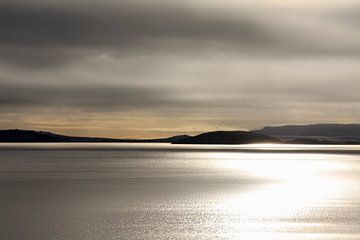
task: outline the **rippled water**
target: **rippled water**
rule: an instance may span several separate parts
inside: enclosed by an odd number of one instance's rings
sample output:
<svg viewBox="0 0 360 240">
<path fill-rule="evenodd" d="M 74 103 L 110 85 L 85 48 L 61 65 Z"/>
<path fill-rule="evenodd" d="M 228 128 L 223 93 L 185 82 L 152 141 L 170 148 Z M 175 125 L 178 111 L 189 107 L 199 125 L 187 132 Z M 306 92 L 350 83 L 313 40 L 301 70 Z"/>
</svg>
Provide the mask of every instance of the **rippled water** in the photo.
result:
<svg viewBox="0 0 360 240">
<path fill-rule="evenodd" d="M 163 144 L 0 144 L 0 239 L 14 240 L 31 239 L 38 240 L 47 239 L 81 240 L 100 239 L 214 239 L 356 239 L 360 239 L 360 146 L 312 146 L 270 145 L 235 146 L 178 146 Z"/>
</svg>

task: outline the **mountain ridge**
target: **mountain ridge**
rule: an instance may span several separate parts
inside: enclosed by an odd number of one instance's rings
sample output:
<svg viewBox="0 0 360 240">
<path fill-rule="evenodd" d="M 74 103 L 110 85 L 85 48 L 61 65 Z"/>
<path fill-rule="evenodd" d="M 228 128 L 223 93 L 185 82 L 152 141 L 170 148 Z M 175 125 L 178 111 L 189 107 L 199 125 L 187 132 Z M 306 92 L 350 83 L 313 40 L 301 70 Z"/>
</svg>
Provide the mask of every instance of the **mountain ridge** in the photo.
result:
<svg viewBox="0 0 360 240">
<path fill-rule="evenodd" d="M 183 135 L 178 135 L 164 138 L 146 139 L 126 139 L 99 137 L 85 137 L 69 136 L 43 131 L 11 129 L 5 130 L 0 130 L 0 142 L 107 142 L 140 143 L 162 143 L 185 144 L 238 144 L 261 143 L 279 143 L 302 144 L 360 144 L 360 124 L 338 124 L 326 123 L 324 124 L 294 125 L 272 126 L 266 126 L 261 129 L 248 131 L 216 131 L 201 133 L 195 136 Z"/>
<path fill-rule="evenodd" d="M 261 129 L 257 130 L 253 130 L 253 132 L 264 134 L 270 136 L 277 137 L 288 142 L 293 143 L 314 143 L 312 144 L 320 143 L 333 144 L 337 143 L 350 144 L 360 144 L 360 124 L 349 124 L 327 123 L 322 124 L 295 125 L 271 126 L 267 126 Z"/>
<path fill-rule="evenodd" d="M 71 136 L 63 135 L 55 133 L 43 131 L 28 130 L 12 129 L 6 130 L 0 130 L 0 142 L 136 142 L 140 143 L 145 142 L 157 142 L 161 143 L 171 142 L 184 138 L 189 137 L 188 135 L 178 135 L 165 138 L 147 139 L 120 139 L 116 138 L 94 137 L 83 137 Z"/>
</svg>

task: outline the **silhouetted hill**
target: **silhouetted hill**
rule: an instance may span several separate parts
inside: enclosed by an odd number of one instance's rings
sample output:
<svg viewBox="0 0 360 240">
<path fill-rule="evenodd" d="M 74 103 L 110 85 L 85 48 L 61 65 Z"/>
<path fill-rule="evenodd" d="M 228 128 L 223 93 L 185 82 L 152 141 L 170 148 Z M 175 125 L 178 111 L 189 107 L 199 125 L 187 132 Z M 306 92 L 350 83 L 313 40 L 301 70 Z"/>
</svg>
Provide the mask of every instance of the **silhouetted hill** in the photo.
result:
<svg viewBox="0 0 360 240">
<path fill-rule="evenodd" d="M 20 130 L 16 129 L 10 130 L 0 130 L 0 142 L 113 142 L 146 143 L 165 143 L 188 144 L 239 144 L 262 143 L 281 143 L 304 144 L 360 144 L 360 124 L 316 124 L 312 125 L 293 125 L 274 127 L 265 127 L 261 130 L 247 131 L 219 131 L 203 133 L 196 136 L 180 135 L 167 138 L 149 139 L 123 139 L 109 138 L 68 136 L 64 135 L 56 134 L 50 132 L 27 130 Z"/>
<path fill-rule="evenodd" d="M 192 136 L 186 135 L 176 135 L 178 136 L 169 137 L 167 138 L 155 139 L 151 140 L 154 142 L 158 141 L 156 142 L 170 142 L 170 143 L 184 139 L 191 137 Z"/>
<path fill-rule="evenodd" d="M 13 130 L 0 130 L 0 142 L 140 142 L 138 143 L 145 142 L 172 142 L 181 139 L 190 137 L 186 135 L 172 136 L 174 137 L 155 139 L 122 139 L 108 138 L 86 137 L 82 137 L 68 136 L 41 131 L 25 130 L 11 129 Z"/>
<path fill-rule="evenodd" d="M 147 143 L 145 142 L 162 143 L 172 143 L 172 142 L 187 138 L 191 137 L 188 135 L 178 135 L 176 136 L 168 137 L 168 138 L 150 139 L 121 139 L 122 141 L 131 142 L 140 142 Z"/>
<path fill-rule="evenodd" d="M 355 144 L 360 143 L 360 124 L 313 124 L 311 125 L 292 125 L 273 127 L 266 127 L 260 130 L 256 130 L 252 132 L 254 132 L 263 134 L 279 138 L 285 140 L 290 143 L 297 143 L 320 144 Z"/>
<path fill-rule="evenodd" d="M 263 143 L 281 143 L 278 139 L 261 134 L 251 132 L 243 131 L 217 131 L 213 132 L 209 132 L 197 135 L 197 136 L 186 138 L 176 141 L 171 143 L 178 144 L 240 144 Z"/>
<path fill-rule="evenodd" d="M 57 142 L 81 140 L 82 138 L 81 138 L 66 136 L 55 134 L 48 132 L 39 131 L 25 130 L 21 130 L 15 129 L 13 130 L 1 130 L 0 133 L 0 141 L 3 142 Z M 82 140 L 87 140 L 87 138 L 85 138 Z"/>
</svg>

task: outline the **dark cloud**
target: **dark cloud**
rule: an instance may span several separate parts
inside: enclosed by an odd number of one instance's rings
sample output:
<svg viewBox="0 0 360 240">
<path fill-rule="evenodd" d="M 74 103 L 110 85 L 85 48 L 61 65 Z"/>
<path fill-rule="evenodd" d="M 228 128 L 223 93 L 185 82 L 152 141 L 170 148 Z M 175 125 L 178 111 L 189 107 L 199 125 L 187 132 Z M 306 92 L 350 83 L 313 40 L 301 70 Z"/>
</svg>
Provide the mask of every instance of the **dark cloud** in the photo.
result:
<svg viewBox="0 0 360 240">
<path fill-rule="evenodd" d="M 33 5 L 18 5 L 0 4 L 0 40 L 2 55 L 11 60 L 19 60 L 20 65 L 28 58 L 33 58 L 40 63 L 49 58 L 50 62 L 56 62 L 58 58 L 67 62 L 70 50 L 85 49 L 92 51 L 100 49 L 104 51 L 127 51 L 155 47 L 158 51 L 165 47 L 169 41 L 186 43 L 186 40 L 195 41 L 223 41 L 241 45 L 265 45 L 272 40 L 270 35 L 252 20 L 247 18 L 234 19 L 223 16 L 202 15 L 192 11 L 179 8 L 146 5 L 128 4 L 122 4 L 113 6 L 91 7 L 87 6 L 71 9 L 71 5 L 54 7 Z M 12 48 L 13 53 L 9 52 Z"/>
<path fill-rule="evenodd" d="M 142 107 L 141 108 L 171 105 L 171 98 L 166 91 L 162 91 L 161 89 L 141 88 L 123 86 L 119 87 L 109 86 L 71 86 L 73 87 L 59 86 L 29 85 L 25 84 L 21 85 L 7 84 L 0 84 L 0 105 L 3 107 L 12 107 L 16 108 L 21 107 L 34 107 L 38 106 L 42 107 L 51 106 L 59 106 L 64 107 L 69 106 L 103 110 L 107 109 L 121 109 Z"/>
<path fill-rule="evenodd" d="M 16 6 L 0 6 L 0 26 L 1 40 L 3 44 L 35 47 L 39 46 L 43 47 L 54 46 L 61 47 L 65 46 L 92 47 L 126 47 L 130 45 L 144 44 L 144 42 L 159 39 L 181 39 L 230 40 L 253 45 L 258 43 L 262 44 L 270 41 L 269 35 L 252 20 L 245 17 L 236 19 L 223 16 L 204 15 L 188 10 L 168 7 L 127 4 L 122 4 L 117 7 L 99 7 L 75 9 L 46 7 Z"/>
<path fill-rule="evenodd" d="M 0 48 L 0 61 L 2 60 L 5 65 L 16 67 L 27 68 L 40 68 L 59 67 L 65 64 L 69 64 L 76 60 L 83 58 L 91 54 L 87 51 L 85 52 L 80 49 L 62 48 L 45 47 L 37 46 L 29 47 L 13 45 L 2 45 Z"/>
<path fill-rule="evenodd" d="M 253 9 L 239 9 L 236 16 L 232 14 L 226 15 L 212 11 L 204 12 L 194 8 L 156 3 L 137 2 L 131 3 L 122 1 L 102 4 L 90 2 L 89 4 L 76 2 L 72 3 L 40 4 L 18 4 L 0 3 L 0 59 L 6 63 L 22 66 L 45 66 L 59 64 L 96 53 L 107 52 L 121 56 L 141 51 L 141 54 L 175 52 L 179 53 L 184 52 L 190 54 L 199 51 L 224 51 L 230 54 L 236 53 L 240 54 L 285 57 L 342 55 L 359 55 L 360 47 L 352 36 L 345 36 L 341 39 L 342 32 L 327 32 L 322 25 L 315 21 L 311 28 L 303 24 L 301 19 L 310 19 L 314 16 L 309 13 L 298 16 L 285 14 L 281 11 L 257 11 Z M 340 39 L 331 39 L 335 36 Z"/>
<path fill-rule="evenodd" d="M 55 107 L 80 109 L 87 111 L 107 112 L 112 111 L 129 111 L 129 110 L 162 112 L 168 109 L 183 109 L 184 111 L 202 108 L 220 107 L 228 103 L 220 101 L 205 101 L 199 100 L 194 102 L 192 99 L 187 99 L 185 94 L 181 94 L 175 89 L 145 86 L 147 87 L 94 85 L 74 86 L 55 85 L 57 86 L 32 84 L 18 84 L 0 83 L 0 106 L 3 110 L 7 109 L 7 111 L 12 109 L 22 111 L 25 109 Z M 187 95 L 191 96 L 192 92 Z"/>
</svg>

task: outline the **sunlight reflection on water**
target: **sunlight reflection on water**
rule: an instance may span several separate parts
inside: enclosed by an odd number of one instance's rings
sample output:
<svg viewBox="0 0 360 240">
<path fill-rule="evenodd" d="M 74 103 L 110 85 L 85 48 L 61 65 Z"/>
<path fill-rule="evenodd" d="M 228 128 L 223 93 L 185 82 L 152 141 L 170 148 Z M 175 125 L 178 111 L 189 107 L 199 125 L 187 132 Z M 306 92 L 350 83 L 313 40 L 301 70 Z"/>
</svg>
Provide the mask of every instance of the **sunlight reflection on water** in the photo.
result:
<svg viewBox="0 0 360 240">
<path fill-rule="evenodd" d="M 331 155 L 307 154 L 245 154 L 239 159 L 237 153 L 211 153 L 209 158 L 217 158 L 216 164 L 219 168 L 223 168 L 234 171 L 238 170 L 249 176 L 270 179 L 270 183 L 253 189 L 249 191 L 245 191 L 240 187 L 237 191 L 233 189 L 212 206 L 214 211 L 226 215 L 221 224 L 226 227 L 228 232 L 235 232 L 229 239 L 260 239 L 290 239 L 328 239 L 337 235 L 324 234 L 315 234 L 316 228 L 321 229 L 325 227 L 329 227 L 329 223 L 320 221 L 315 223 L 310 221 L 303 221 L 302 219 L 312 218 L 316 219 L 319 214 L 324 220 L 328 214 L 329 209 L 322 206 L 331 205 L 333 201 L 351 196 L 352 183 L 340 174 L 352 170 L 352 165 L 346 162 L 338 161 L 339 157 Z M 291 234 L 286 232 L 295 231 Z"/>
<path fill-rule="evenodd" d="M 100 149 L 83 145 L 65 146 L 61 145 L 42 145 L 38 148 L 24 148 L 7 145 L 5 150 L 0 151 L 0 231 L 6 239 L 15 240 L 30 239 L 67 239 L 230 239 L 358 239 L 360 232 L 360 154 L 343 154 L 344 148 L 334 154 L 297 152 L 292 153 L 232 151 L 231 146 L 211 147 L 186 146 L 186 148 L 166 145 L 133 145 L 101 145 Z M 268 149 L 272 146 L 260 146 Z"/>
</svg>

